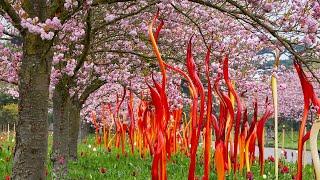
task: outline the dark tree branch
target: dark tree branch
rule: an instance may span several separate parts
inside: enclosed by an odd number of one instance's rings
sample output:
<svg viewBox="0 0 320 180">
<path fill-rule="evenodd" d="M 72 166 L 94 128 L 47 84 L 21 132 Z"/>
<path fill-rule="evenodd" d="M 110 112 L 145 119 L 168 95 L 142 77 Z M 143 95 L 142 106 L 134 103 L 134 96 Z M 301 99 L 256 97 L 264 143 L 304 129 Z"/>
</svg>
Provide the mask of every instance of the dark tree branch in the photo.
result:
<svg viewBox="0 0 320 180">
<path fill-rule="evenodd" d="M 297 60 L 304 64 L 305 66 L 312 75 L 317 81 L 319 84 L 320 82 L 320 80 L 319 79 L 312 70 L 306 62 L 294 49 L 292 44 L 287 40 L 278 35 L 277 32 L 268 25 L 264 23 L 259 19 L 252 14 L 243 7 L 232 0 L 227 0 L 228 2 L 238 8 L 243 14 L 247 16 L 262 27 L 266 30 L 272 35 L 295 57 L 296 61 Z"/>
<path fill-rule="evenodd" d="M 308 70 L 317 81 L 319 83 L 320 83 L 319 79 L 305 61 L 299 54 L 299 53 L 295 51 L 291 42 L 284 38 L 279 35 L 278 35 L 277 31 L 265 23 L 259 18 L 247 10 L 242 6 L 235 1 L 233 0 L 227 0 L 225 1 L 232 5 L 236 8 L 244 15 L 248 17 L 253 22 L 249 22 L 249 24 L 256 28 L 257 28 L 257 25 L 259 26 L 264 29 L 268 32 L 280 42 L 295 58 L 299 62 L 303 63 Z M 232 11 L 216 5 L 211 3 L 207 1 L 199 0 L 189 0 L 190 2 L 194 2 L 217 10 L 221 12 L 232 16 L 241 19 L 240 17 L 235 15 Z M 254 23 L 258 24 L 256 25 Z"/>
<path fill-rule="evenodd" d="M 0 80 L 0 81 L 10 84 L 14 85 L 18 85 L 18 82 L 11 82 L 6 79 L 1 77 Z"/>
<path fill-rule="evenodd" d="M 105 49 L 103 50 L 98 50 L 91 52 L 94 53 L 103 53 L 108 52 L 112 53 L 125 54 L 129 54 L 134 55 L 140 57 L 144 59 L 156 59 L 156 56 L 150 56 L 140 53 L 139 53 L 135 51 L 131 51 L 117 50 L 109 50 Z M 174 60 L 174 61 L 183 63 L 184 62 L 179 59 L 179 58 L 167 56 L 161 56 L 165 59 L 169 59 Z"/>
<path fill-rule="evenodd" d="M 91 10 L 88 10 L 88 13 L 86 19 L 86 25 L 85 36 L 83 42 L 84 48 L 82 53 L 76 66 L 74 70 L 74 76 L 73 74 L 72 79 L 76 76 L 77 73 L 83 65 L 86 59 L 90 48 L 91 40 L 91 32 L 92 28 L 91 23 L 91 14 L 92 16 Z"/>
<path fill-rule="evenodd" d="M 88 85 L 80 96 L 79 100 L 79 104 L 82 106 L 90 95 L 91 94 L 97 90 L 106 83 L 106 82 L 97 78 L 98 79 L 95 79 L 91 82 L 89 86 Z"/>
<path fill-rule="evenodd" d="M 122 2 L 139 2 L 136 0 L 94 0 L 92 4 L 92 6 L 96 6 L 102 4 L 112 4 Z"/>
<path fill-rule="evenodd" d="M 207 49 L 209 48 L 208 43 L 207 43 L 203 32 L 199 24 L 187 14 L 182 11 L 184 10 L 182 10 L 176 6 L 172 3 L 171 2 L 171 6 L 177 11 L 184 16 L 194 24 L 197 28 L 202 38 L 203 42 Z"/>
<path fill-rule="evenodd" d="M 16 38 L 21 40 L 23 38 L 21 36 L 17 35 L 16 35 L 5 30 L 4 29 L 3 34 L 4 34 L 13 38 Z"/>
<path fill-rule="evenodd" d="M 152 2 L 154 3 L 151 3 L 143 7 L 136 11 L 132 12 L 128 14 L 123 15 L 116 18 L 111 21 L 102 23 L 101 25 L 95 28 L 94 28 L 92 32 L 95 33 L 105 27 L 109 25 L 115 24 L 117 22 L 123 19 L 134 16 L 142 12 L 152 6 L 156 4 L 156 2 Z"/>
<path fill-rule="evenodd" d="M 0 0 L 0 8 L 6 12 L 10 17 L 12 19 L 13 25 L 14 27 L 20 31 L 21 34 L 23 31 L 23 29 L 21 25 L 21 19 L 14 8 L 12 7 L 10 3 L 5 0 Z"/>
</svg>

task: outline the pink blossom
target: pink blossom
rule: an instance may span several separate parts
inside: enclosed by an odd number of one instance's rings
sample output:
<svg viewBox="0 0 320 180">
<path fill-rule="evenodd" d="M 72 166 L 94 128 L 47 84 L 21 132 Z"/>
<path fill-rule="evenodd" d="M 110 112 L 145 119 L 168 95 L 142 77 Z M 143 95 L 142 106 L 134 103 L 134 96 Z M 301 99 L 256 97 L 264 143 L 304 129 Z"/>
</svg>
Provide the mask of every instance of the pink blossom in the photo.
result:
<svg viewBox="0 0 320 180">
<path fill-rule="evenodd" d="M 116 17 L 116 16 L 112 14 L 109 14 L 105 16 L 105 21 L 109 22 L 115 19 Z"/>
<path fill-rule="evenodd" d="M 318 22 L 314 19 L 310 17 L 306 19 L 307 28 L 307 32 L 312 33 L 316 33 L 319 27 L 319 26 Z"/>
<path fill-rule="evenodd" d="M 54 65 L 58 64 L 64 57 L 64 54 L 60 53 L 55 55 L 54 55 L 52 63 Z"/>
<path fill-rule="evenodd" d="M 0 37 L 3 35 L 4 27 L 2 23 L 0 23 Z"/>
<path fill-rule="evenodd" d="M 67 9 L 68 10 L 74 8 L 72 7 L 78 6 L 78 2 L 75 0 L 65 0 L 64 6 L 66 10 Z"/>
<path fill-rule="evenodd" d="M 61 22 L 57 17 L 55 17 L 51 20 L 52 19 L 47 19 L 45 22 L 46 25 L 50 28 L 54 30 L 58 30 L 62 27 Z"/>
<path fill-rule="evenodd" d="M 267 3 L 263 5 L 263 10 L 266 12 L 271 12 L 273 7 L 272 3 Z"/>
<path fill-rule="evenodd" d="M 319 19 L 320 17 L 320 6 L 317 2 L 317 4 L 313 6 L 313 14 L 312 14 L 314 18 Z"/>
<path fill-rule="evenodd" d="M 137 36 L 137 31 L 135 30 L 133 30 L 128 33 L 132 36 Z"/>
</svg>

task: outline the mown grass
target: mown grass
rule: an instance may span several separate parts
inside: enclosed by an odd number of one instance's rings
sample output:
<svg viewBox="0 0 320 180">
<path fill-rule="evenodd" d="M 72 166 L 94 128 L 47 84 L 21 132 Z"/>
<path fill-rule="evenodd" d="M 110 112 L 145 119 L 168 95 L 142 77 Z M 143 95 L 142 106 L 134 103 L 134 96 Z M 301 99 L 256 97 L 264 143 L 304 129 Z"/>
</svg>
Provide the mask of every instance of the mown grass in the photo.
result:
<svg viewBox="0 0 320 180">
<path fill-rule="evenodd" d="M 79 144 L 79 160 L 74 162 L 69 162 L 68 169 L 69 167 L 69 172 L 68 179 L 76 180 L 81 179 L 98 179 L 96 180 L 105 179 L 111 180 L 116 179 L 125 179 L 144 180 L 151 179 L 151 166 L 152 160 L 150 156 L 146 156 L 145 158 L 142 158 L 136 153 L 132 156 L 127 149 L 127 155 L 123 155 L 118 150 L 114 148 L 109 152 L 102 147 L 104 146 L 95 146 L 93 137 L 90 136 L 85 143 L 83 142 Z M 187 179 L 188 174 L 189 160 L 185 155 L 179 154 L 175 154 L 168 162 L 167 167 L 168 179 L 171 180 Z M 13 156 L 12 154 L 14 141 L 13 143 L 11 138 L 9 141 L 5 140 L 0 142 L 0 179 L 11 174 Z M 289 173 L 284 174 L 280 173 L 279 179 L 292 179 L 292 175 L 296 174 L 296 165 L 293 163 L 289 163 L 282 160 L 282 164 L 289 167 Z M 272 162 L 266 161 L 265 171 L 266 179 L 274 179 L 274 163 Z M 197 176 L 200 178 L 203 173 L 203 159 L 201 150 L 200 148 L 198 155 L 198 165 L 196 171 Z M 312 166 L 307 164 L 303 172 L 304 179 L 315 179 Z M 260 169 L 256 161 L 251 168 L 254 175 L 255 179 L 264 179 L 259 174 Z M 52 164 L 48 161 L 48 175 L 47 179 L 53 179 L 52 172 L 51 173 Z M 237 173 L 236 175 L 238 180 L 246 179 L 245 173 Z M 211 169 L 210 179 L 217 179 L 214 168 Z M 227 177 L 227 179 L 233 179 L 234 174 L 230 173 Z"/>
<path fill-rule="evenodd" d="M 284 144 L 284 148 L 289 149 L 293 149 L 297 150 L 298 148 L 298 132 L 296 131 L 290 132 L 292 131 L 285 131 L 285 133 L 284 140 L 285 138 Z M 268 139 L 268 141 L 266 141 L 266 146 L 269 147 L 274 147 L 274 139 Z M 279 147 L 282 148 L 282 132 L 279 132 L 278 135 Z M 306 149 L 309 150 L 310 150 L 310 141 L 307 141 L 306 144 Z M 320 133 L 318 136 L 318 140 L 317 145 L 319 149 L 320 147 Z"/>
</svg>

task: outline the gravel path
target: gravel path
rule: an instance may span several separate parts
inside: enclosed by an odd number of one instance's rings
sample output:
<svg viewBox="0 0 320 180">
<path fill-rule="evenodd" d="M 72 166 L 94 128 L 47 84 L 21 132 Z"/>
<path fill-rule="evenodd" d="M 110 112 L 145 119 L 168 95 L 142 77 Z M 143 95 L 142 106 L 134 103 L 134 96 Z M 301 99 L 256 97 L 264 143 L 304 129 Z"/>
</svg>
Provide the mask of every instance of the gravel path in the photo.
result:
<svg viewBox="0 0 320 180">
<path fill-rule="evenodd" d="M 289 149 L 285 149 L 285 150 L 287 153 L 287 161 L 295 163 L 297 161 L 298 151 L 296 150 Z M 267 159 L 271 156 L 274 156 L 274 148 L 270 147 L 265 147 L 264 150 L 264 158 Z M 312 160 L 311 153 L 310 151 L 305 151 L 304 154 L 304 163 L 308 164 L 312 164 Z M 282 157 L 283 157 L 282 149 L 280 147 L 278 150 L 278 154 L 279 158 Z M 259 153 L 258 146 L 256 146 L 255 153 L 256 156 L 259 156 Z M 214 141 L 212 144 L 214 149 Z M 202 143 L 200 143 L 200 146 L 202 146 Z"/>
<path fill-rule="evenodd" d="M 298 156 L 297 152 L 298 152 L 297 150 L 285 149 L 285 150 L 287 153 L 287 161 L 292 162 L 296 162 L 297 160 L 297 156 Z M 266 160 L 269 156 L 274 156 L 274 149 L 269 147 L 265 147 L 264 150 L 265 155 L 264 156 Z M 310 164 L 312 163 L 311 152 L 309 151 L 305 151 L 304 156 L 304 161 L 306 164 Z M 280 147 L 278 150 L 279 157 L 283 157 L 283 153 L 281 153 L 282 149 Z M 258 147 L 256 147 L 255 154 L 257 157 L 259 154 Z"/>
</svg>

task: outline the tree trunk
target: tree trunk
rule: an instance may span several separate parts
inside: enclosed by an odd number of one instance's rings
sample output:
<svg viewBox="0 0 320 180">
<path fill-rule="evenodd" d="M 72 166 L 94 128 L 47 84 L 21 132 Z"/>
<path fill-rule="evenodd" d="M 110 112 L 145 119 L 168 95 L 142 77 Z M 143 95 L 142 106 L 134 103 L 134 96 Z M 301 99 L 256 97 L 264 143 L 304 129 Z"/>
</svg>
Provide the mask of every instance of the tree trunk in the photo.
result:
<svg viewBox="0 0 320 180">
<path fill-rule="evenodd" d="M 46 164 L 48 143 L 48 109 L 49 87 L 49 82 L 51 67 L 52 54 L 50 50 L 50 46 L 48 42 L 43 40 L 38 36 L 27 32 L 24 36 L 23 57 L 21 67 L 19 74 L 19 116 L 16 129 L 16 143 L 13 164 L 13 172 L 12 179 L 35 179 L 33 180 L 45 179 Z"/>
<path fill-rule="evenodd" d="M 72 104 L 70 107 L 70 112 L 69 121 L 70 125 L 69 134 L 69 156 L 71 160 L 77 160 L 77 151 L 79 131 L 80 121 L 80 112 L 81 108 L 76 104 L 72 103 Z"/>
<path fill-rule="evenodd" d="M 53 162 L 53 168 L 54 178 L 60 179 L 64 179 L 67 175 L 68 153 L 68 149 L 69 127 L 69 118 L 70 98 L 69 91 L 65 84 L 66 84 L 62 78 L 58 84 L 57 84 L 53 93 L 53 143 L 51 159 Z"/>
</svg>

